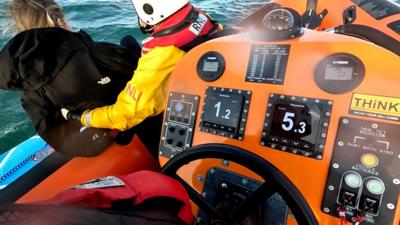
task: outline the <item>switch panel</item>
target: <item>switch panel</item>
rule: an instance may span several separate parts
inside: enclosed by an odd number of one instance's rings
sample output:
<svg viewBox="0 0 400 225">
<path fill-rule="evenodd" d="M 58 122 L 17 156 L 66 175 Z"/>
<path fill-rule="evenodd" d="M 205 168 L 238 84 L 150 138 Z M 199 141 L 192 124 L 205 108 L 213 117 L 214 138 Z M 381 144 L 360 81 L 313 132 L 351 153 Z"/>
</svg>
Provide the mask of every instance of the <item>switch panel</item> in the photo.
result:
<svg viewBox="0 0 400 225">
<path fill-rule="evenodd" d="M 339 217 L 337 208 L 340 206 L 345 207 L 347 218 L 354 219 L 355 213 L 361 213 L 365 214 L 365 219 L 362 224 L 369 225 L 373 224 L 378 225 L 392 225 L 397 207 L 398 198 L 400 190 L 400 183 L 398 171 L 400 171 L 400 126 L 395 124 L 364 120 L 347 117 L 341 117 L 339 127 L 336 138 L 327 182 L 325 189 L 325 193 L 321 208 L 322 211 L 334 216 Z"/>
<path fill-rule="evenodd" d="M 197 113 L 199 100 L 199 96 L 190 95 L 181 93 L 170 92 L 165 118 L 162 134 L 160 146 L 160 155 L 169 158 L 171 158 L 181 152 L 190 147 L 191 147 L 192 143 L 194 129 Z"/>
</svg>

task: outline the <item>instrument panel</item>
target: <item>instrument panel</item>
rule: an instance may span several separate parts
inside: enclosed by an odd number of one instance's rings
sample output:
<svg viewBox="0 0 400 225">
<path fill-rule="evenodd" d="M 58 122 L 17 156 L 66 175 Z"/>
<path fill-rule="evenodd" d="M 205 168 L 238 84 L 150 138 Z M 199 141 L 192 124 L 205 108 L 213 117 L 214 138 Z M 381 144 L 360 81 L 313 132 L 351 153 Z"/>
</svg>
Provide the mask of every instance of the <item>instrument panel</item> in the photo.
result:
<svg viewBox="0 0 400 225">
<path fill-rule="evenodd" d="M 192 141 L 185 144 L 180 151 L 202 144 L 217 143 L 238 146 L 262 157 L 275 165 L 294 183 L 306 199 L 321 224 L 337 224 L 340 220 L 341 211 L 343 205 L 347 220 L 354 220 L 359 212 L 363 212 L 366 218 L 362 224 L 390 225 L 398 225 L 400 214 L 398 208 L 399 194 L 400 144 L 389 138 L 391 143 L 390 154 L 383 154 L 371 147 L 378 143 L 374 134 L 367 136 L 360 147 L 352 147 L 351 142 L 362 127 L 375 126 L 384 127 L 384 132 L 387 137 L 393 137 L 399 133 L 400 125 L 396 119 L 400 117 L 400 96 L 398 89 L 400 78 L 395 71 L 400 61 L 397 56 L 385 50 L 354 38 L 334 34 L 306 31 L 301 38 L 291 40 L 272 42 L 254 40 L 246 33 L 215 40 L 200 46 L 187 54 L 171 76 L 169 104 L 180 99 L 184 94 L 198 97 L 186 99 L 187 104 L 198 105 L 198 109 L 192 113 L 194 123 L 188 124 Z M 244 172 L 228 162 L 209 162 L 203 161 L 185 171 L 186 180 L 200 192 L 206 191 L 204 185 L 207 181 L 208 168 L 222 167 L 231 172 Z M 371 163 L 374 159 L 379 162 L 379 173 L 372 175 L 362 166 L 364 161 Z M 161 162 L 164 163 L 177 154 L 161 143 Z M 341 137 L 346 147 L 338 146 L 338 141 Z M 166 116 L 165 124 L 171 123 L 170 117 Z M 163 138 L 169 128 L 166 124 L 163 133 Z M 348 125 L 342 124 L 344 120 L 350 121 Z M 370 55 L 380 56 L 372 59 Z M 245 174 L 250 179 L 253 175 Z M 218 57 L 210 56 L 210 52 Z M 338 165 L 340 169 L 334 169 Z"/>
</svg>

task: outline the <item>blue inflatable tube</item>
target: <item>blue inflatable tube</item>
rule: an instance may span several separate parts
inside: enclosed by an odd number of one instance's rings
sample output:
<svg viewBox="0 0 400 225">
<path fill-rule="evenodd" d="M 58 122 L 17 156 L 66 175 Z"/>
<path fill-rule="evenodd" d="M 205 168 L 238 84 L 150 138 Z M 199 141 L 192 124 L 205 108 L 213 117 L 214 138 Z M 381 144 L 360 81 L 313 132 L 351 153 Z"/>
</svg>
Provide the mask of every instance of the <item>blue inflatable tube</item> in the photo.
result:
<svg viewBox="0 0 400 225">
<path fill-rule="evenodd" d="M 34 136 L 8 151 L 0 155 L 0 191 L 7 187 L 23 175 L 39 164 L 45 159 L 54 153 L 54 149 L 50 146 L 42 139 L 37 135 Z"/>
</svg>

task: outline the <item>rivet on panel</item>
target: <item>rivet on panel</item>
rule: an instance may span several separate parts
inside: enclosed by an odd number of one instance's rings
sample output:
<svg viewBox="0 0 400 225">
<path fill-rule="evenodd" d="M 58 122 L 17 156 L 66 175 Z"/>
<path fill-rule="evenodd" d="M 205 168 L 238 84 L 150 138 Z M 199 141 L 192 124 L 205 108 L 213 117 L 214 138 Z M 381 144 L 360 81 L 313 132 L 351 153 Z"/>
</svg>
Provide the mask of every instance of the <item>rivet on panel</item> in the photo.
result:
<svg viewBox="0 0 400 225">
<path fill-rule="evenodd" d="M 339 164 L 335 163 L 333 164 L 333 168 L 338 169 L 339 168 Z"/>
<path fill-rule="evenodd" d="M 199 183 L 203 183 L 203 176 L 199 175 L 196 177 L 197 182 Z"/>
</svg>

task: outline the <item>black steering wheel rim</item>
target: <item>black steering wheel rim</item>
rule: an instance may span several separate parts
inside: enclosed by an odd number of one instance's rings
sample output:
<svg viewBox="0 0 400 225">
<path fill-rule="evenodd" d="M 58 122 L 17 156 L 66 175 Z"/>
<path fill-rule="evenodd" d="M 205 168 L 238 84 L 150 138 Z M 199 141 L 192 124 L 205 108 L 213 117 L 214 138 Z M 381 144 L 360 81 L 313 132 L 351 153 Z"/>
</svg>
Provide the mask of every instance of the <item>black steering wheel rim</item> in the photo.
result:
<svg viewBox="0 0 400 225">
<path fill-rule="evenodd" d="M 256 155 L 241 148 L 233 146 L 221 144 L 207 144 L 205 145 L 201 145 L 190 148 L 177 155 L 166 163 L 161 170 L 161 172 L 172 177 L 179 178 L 176 174 L 181 167 L 195 160 L 211 158 L 228 160 L 239 164 L 251 170 L 273 185 L 291 210 L 299 225 L 319 225 L 311 209 L 300 192 L 290 180 L 278 169 L 266 160 Z M 190 197 L 194 197 L 192 192 L 188 192 Z M 182 182 L 185 182 L 181 179 L 177 179 Z M 187 188 L 188 184 L 183 184 Z"/>
</svg>

